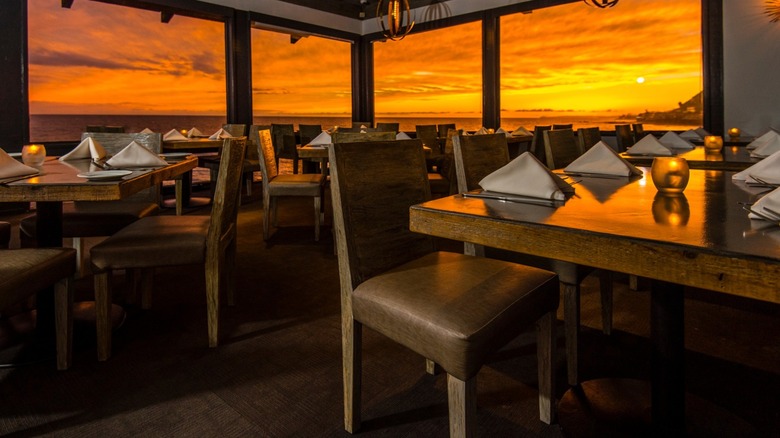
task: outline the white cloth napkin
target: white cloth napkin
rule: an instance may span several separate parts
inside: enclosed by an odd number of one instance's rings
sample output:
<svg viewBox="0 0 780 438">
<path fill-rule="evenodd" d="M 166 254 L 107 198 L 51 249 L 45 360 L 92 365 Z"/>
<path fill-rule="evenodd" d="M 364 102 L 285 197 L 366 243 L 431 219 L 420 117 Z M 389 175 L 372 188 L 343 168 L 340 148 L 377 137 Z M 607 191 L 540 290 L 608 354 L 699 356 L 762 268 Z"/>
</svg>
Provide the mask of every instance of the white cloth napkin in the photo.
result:
<svg viewBox="0 0 780 438">
<path fill-rule="evenodd" d="M 780 150 L 780 135 L 776 136 L 772 136 L 768 141 L 764 142 L 759 146 L 754 149 L 750 152 L 750 157 L 760 158 L 764 158 L 774 154 Z"/>
<path fill-rule="evenodd" d="M 622 158 L 609 146 L 602 141 L 601 140 L 563 170 L 566 172 L 625 176 L 640 175 L 643 172 Z"/>
<path fill-rule="evenodd" d="M 780 135 L 775 131 L 770 129 L 769 131 L 763 134 L 754 140 L 745 147 L 749 150 L 756 149 L 770 142 L 774 139 L 780 137 Z"/>
<path fill-rule="evenodd" d="M 481 127 L 479 130 L 474 133 L 474 135 L 480 135 L 489 134 L 489 132 L 485 127 Z"/>
<path fill-rule="evenodd" d="M 193 127 L 188 131 L 187 136 L 188 138 L 201 137 L 203 136 L 202 132 L 195 127 Z"/>
<path fill-rule="evenodd" d="M 187 140 L 187 138 L 178 131 L 176 129 L 172 129 L 162 136 L 164 141 L 179 140 Z"/>
<path fill-rule="evenodd" d="M 405 133 L 406 132 L 400 131 L 396 136 L 396 140 L 403 140 L 410 139 L 412 138 Z"/>
<path fill-rule="evenodd" d="M 168 163 L 163 160 L 155 153 L 134 141 L 133 141 L 105 163 L 111 167 L 120 167 L 124 168 L 131 167 L 157 167 L 166 166 Z"/>
<path fill-rule="evenodd" d="M 144 128 L 140 133 L 147 134 L 151 134 L 155 132 L 148 128 Z"/>
<path fill-rule="evenodd" d="M 91 137 L 87 137 L 77 146 L 73 150 L 58 159 L 61 161 L 90 158 L 94 160 L 101 160 L 105 158 L 107 154 L 102 145 L 96 140 Z"/>
<path fill-rule="evenodd" d="M 765 195 L 755 203 L 752 205 L 751 209 L 757 211 L 770 217 L 778 217 L 778 221 L 780 221 L 780 217 L 779 215 L 765 209 L 765 207 L 775 212 L 780 213 L 780 188 L 778 188 Z M 751 219 L 767 220 L 753 213 L 749 213 L 748 217 Z"/>
<path fill-rule="evenodd" d="M 312 146 L 317 146 L 328 145 L 332 144 L 332 138 L 328 131 L 323 131 L 309 143 Z"/>
<path fill-rule="evenodd" d="M 566 194 L 574 193 L 574 188 L 552 172 L 545 166 L 530 152 L 525 152 L 501 168 L 483 178 L 478 184 L 486 191 L 538 198 L 558 200 L 562 201 L 566 199 Z"/>
<path fill-rule="evenodd" d="M 514 136 L 528 136 L 533 135 L 532 133 L 522 126 L 521 126 L 512 132 L 513 137 Z"/>
<path fill-rule="evenodd" d="M 672 152 L 669 148 L 660 143 L 653 135 L 647 135 L 626 151 L 628 155 L 669 156 L 671 156 Z"/>
<path fill-rule="evenodd" d="M 4 150 L 0 148 L 0 180 L 6 178 L 21 177 L 21 176 L 38 174 L 39 170 L 29 166 L 25 165 L 7 154 Z"/>
<path fill-rule="evenodd" d="M 701 139 L 704 139 L 704 137 L 712 135 L 708 131 L 701 127 L 699 127 L 693 130 L 698 134 Z"/>
<path fill-rule="evenodd" d="M 368 129 L 368 127 L 366 125 L 362 124 L 360 126 L 361 131 L 362 130 Z"/>
<path fill-rule="evenodd" d="M 511 137 L 511 133 L 507 131 L 500 127 L 494 132 L 497 133 L 502 133 L 506 135 L 504 136 Z"/>
<path fill-rule="evenodd" d="M 732 180 L 740 180 L 748 182 L 757 182 L 751 175 L 771 184 L 780 184 L 780 152 L 777 152 L 746 169 L 733 175 Z"/>
<path fill-rule="evenodd" d="M 667 131 L 658 141 L 665 146 L 671 149 L 692 149 L 695 147 L 692 143 L 680 137 L 679 135 L 672 131 Z"/>
<path fill-rule="evenodd" d="M 679 135 L 679 136 L 684 139 L 689 140 L 703 140 L 703 139 L 695 130 L 691 129 L 688 130 L 683 132 Z"/>
<path fill-rule="evenodd" d="M 233 136 L 228 132 L 221 128 L 220 129 L 210 136 L 209 135 L 209 140 L 215 140 L 228 138 L 232 138 Z"/>
</svg>

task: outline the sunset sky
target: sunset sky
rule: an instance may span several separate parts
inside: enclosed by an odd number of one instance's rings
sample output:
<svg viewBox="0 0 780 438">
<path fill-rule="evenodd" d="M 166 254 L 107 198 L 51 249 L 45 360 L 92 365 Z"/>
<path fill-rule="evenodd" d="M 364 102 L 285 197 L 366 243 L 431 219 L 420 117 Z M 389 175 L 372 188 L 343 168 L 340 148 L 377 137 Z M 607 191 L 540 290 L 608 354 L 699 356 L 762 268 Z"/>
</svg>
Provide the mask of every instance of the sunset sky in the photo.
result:
<svg viewBox="0 0 780 438">
<path fill-rule="evenodd" d="M 581 2 L 501 18 L 502 115 L 511 117 L 550 113 L 621 113 L 671 109 L 701 91 L 700 0 L 667 1 L 631 0 L 605 10 L 588 7 Z M 71 10 L 60 8 L 60 0 L 29 0 L 30 104 L 32 114 L 225 114 L 224 25 L 219 23 L 176 16 L 167 24 L 161 23 L 159 13 L 93 2 L 75 1 Z M 479 116 L 481 112 L 481 24 L 471 23 L 452 28 L 411 35 L 399 42 L 375 43 L 376 114 Z M 254 105 L 256 115 L 293 115 L 350 114 L 350 43 L 308 36 L 292 46 L 289 35 L 253 29 L 252 39 L 253 53 Z"/>
</svg>

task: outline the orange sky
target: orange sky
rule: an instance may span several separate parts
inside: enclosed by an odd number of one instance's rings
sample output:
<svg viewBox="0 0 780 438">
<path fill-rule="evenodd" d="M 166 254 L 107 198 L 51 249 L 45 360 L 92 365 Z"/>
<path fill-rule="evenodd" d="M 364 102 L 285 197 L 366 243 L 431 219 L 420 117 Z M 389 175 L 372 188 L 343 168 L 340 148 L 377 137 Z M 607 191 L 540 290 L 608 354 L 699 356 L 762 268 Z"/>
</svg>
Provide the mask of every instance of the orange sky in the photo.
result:
<svg viewBox="0 0 780 438">
<path fill-rule="evenodd" d="M 505 117 L 539 115 L 541 108 L 570 113 L 585 112 L 623 113 L 670 109 L 700 91 L 700 47 L 699 0 L 671 2 L 659 0 L 630 0 L 606 11 L 588 7 L 580 2 L 501 18 L 502 113 Z M 32 114 L 225 114 L 224 31 L 223 24 L 177 16 L 168 24 L 160 23 L 159 13 L 84 1 L 75 1 L 71 10 L 60 8 L 60 0 L 29 0 L 30 22 L 30 105 Z M 376 106 L 378 115 L 410 114 L 479 115 L 481 111 L 481 32 L 479 22 L 448 29 L 411 35 L 402 41 L 375 44 Z M 291 46 L 288 35 L 254 29 L 252 38 L 255 115 L 350 114 L 349 43 L 308 36 Z M 636 78 L 645 77 L 645 83 L 638 84 Z"/>
</svg>

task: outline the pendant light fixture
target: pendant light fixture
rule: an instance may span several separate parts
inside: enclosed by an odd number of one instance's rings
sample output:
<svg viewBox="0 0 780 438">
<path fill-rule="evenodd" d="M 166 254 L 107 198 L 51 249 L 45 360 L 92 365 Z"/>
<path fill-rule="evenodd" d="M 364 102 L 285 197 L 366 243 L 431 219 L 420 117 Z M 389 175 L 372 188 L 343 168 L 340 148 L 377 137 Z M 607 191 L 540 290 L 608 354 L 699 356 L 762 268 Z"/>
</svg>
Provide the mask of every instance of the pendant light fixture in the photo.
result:
<svg viewBox="0 0 780 438">
<path fill-rule="evenodd" d="M 765 12 L 770 18 L 770 22 L 775 23 L 780 21 L 780 0 L 766 0 Z"/>
<path fill-rule="evenodd" d="M 411 31 L 414 24 L 412 17 L 408 0 L 381 0 L 378 2 L 376 15 L 385 37 L 391 40 L 402 40 Z"/>
<path fill-rule="evenodd" d="M 615 6 L 618 2 L 620 0 L 583 0 L 584 2 L 590 6 L 594 6 L 600 8 L 606 8 Z"/>
</svg>

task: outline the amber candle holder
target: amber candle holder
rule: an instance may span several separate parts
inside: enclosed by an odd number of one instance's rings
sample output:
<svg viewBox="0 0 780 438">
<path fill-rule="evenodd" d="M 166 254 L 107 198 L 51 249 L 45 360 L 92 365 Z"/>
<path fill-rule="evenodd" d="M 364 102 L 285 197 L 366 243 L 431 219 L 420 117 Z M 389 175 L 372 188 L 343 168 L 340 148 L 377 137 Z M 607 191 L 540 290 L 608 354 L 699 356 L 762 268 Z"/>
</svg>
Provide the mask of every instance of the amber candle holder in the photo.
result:
<svg viewBox="0 0 780 438">
<path fill-rule="evenodd" d="M 654 199 L 652 207 L 653 218 L 656 223 L 675 227 L 687 225 L 690 217 L 690 209 L 686 196 L 681 193 L 675 194 L 657 193 Z"/>
<path fill-rule="evenodd" d="M 684 158 L 676 157 L 656 157 L 653 161 L 651 169 L 651 177 L 658 191 L 664 193 L 682 193 L 687 185 L 689 178 L 689 167 L 687 162 Z"/>
<path fill-rule="evenodd" d="M 739 128 L 733 127 L 735 128 L 731 128 L 728 130 L 728 134 L 730 138 L 737 138 L 741 135 L 741 131 Z"/>
<path fill-rule="evenodd" d="M 721 136 L 716 136 L 713 135 L 709 136 L 705 136 L 704 141 L 704 147 L 707 152 L 720 151 L 723 146 L 723 140 Z"/>
<path fill-rule="evenodd" d="M 25 165 L 33 167 L 41 167 L 46 157 L 46 150 L 43 144 L 30 144 L 23 146 L 22 151 L 22 161 Z"/>
</svg>

